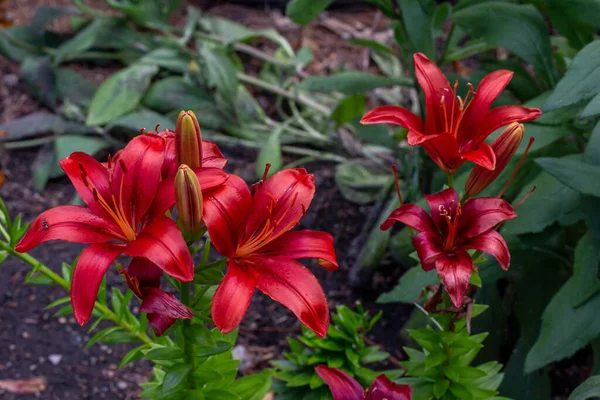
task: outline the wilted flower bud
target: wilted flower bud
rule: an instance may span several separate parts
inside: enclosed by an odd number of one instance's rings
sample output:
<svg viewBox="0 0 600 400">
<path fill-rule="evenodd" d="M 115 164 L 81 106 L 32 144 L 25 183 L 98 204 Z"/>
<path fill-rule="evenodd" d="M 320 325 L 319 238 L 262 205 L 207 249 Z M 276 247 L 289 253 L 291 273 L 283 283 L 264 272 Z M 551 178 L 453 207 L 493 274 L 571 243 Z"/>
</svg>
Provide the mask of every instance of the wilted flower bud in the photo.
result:
<svg viewBox="0 0 600 400">
<path fill-rule="evenodd" d="M 497 178 L 507 165 L 514 155 L 520 144 L 524 136 L 524 128 L 522 124 L 514 123 L 505 128 L 503 132 L 492 142 L 492 147 L 496 156 L 496 165 L 494 170 L 489 170 L 480 166 L 475 166 L 469 176 L 465 188 L 466 195 L 469 197 L 475 196 L 481 192 Z"/>
<path fill-rule="evenodd" d="M 175 191 L 176 207 L 180 222 L 185 231 L 193 233 L 199 230 L 202 224 L 203 210 L 203 199 L 200 185 L 197 177 L 193 170 L 186 165 L 181 165 L 178 170 L 175 177 Z"/>
<path fill-rule="evenodd" d="M 184 164 L 193 169 L 201 166 L 202 162 L 202 137 L 200 127 L 197 119 L 195 115 L 192 111 L 181 111 L 178 117 L 175 136 L 176 142 L 176 153 L 178 165 Z"/>
</svg>

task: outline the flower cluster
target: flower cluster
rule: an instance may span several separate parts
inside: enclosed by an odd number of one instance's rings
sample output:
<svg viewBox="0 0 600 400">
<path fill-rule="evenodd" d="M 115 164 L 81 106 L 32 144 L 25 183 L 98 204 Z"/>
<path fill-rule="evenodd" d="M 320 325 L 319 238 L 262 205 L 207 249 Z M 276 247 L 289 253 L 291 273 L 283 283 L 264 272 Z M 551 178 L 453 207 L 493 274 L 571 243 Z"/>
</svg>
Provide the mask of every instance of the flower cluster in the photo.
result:
<svg viewBox="0 0 600 400">
<path fill-rule="evenodd" d="M 467 180 L 464 196 L 460 199 L 455 189 L 450 187 L 437 194 L 425 195 L 430 213 L 415 204 L 403 204 L 396 176 L 400 205 L 380 227 L 384 230 L 390 229 L 398 221 L 417 231 L 412 240 L 424 271 L 436 269 L 454 305 L 459 308 L 463 304 L 474 266 L 472 256 L 466 251 L 473 250 L 487 253 L 495 257 L 501 267 L 506 270 L 510 263 L 510 254 L 505 241 L 496 229 L 505 221 L 516 218 L 514 207 L 501 198 L 504 188 L 497 197 L 474 198 L 493 182 L 509 163 L 520 145 L 524 135 L 524 127 L 517 122 L 531 121 L 541 115 L 540 110 L 518 106 L 506 106 L 490 109 L 493 103 L 512 78 L 512 72 L 504 70 L 492 72 L 483 79 L 476 91 L 470 84 L 464 99 L 457 95 L 458 82 L 451 86 L 441 70 L 424 55 L 418 52 L 414 57 L 417 78 L 424 92 L 426 101 L 426 122 L 408 110 L 394 106 L 383 106 L 370 111 L 361 119 L 363 124 L 389 123 L 408 128 L 408 145 L 421 145 L 434 162 L 448 175 L 450 184 L 455 173 L 467 160 L 476 164 Z M 492 132 L 506 125 L 502 133 L 490 144 L 484 142 Z"/>
<path fill-rule="evenodd" d="M 102 279 L 112 264 L 123 254 L 132 257 L 128 267 L 120 269 L 129 287 L 141 301 L 140 311 L 145 312 L 155 333 L 160 336 L 178 319 L 193 319 L 193 313 L 173 295 L 160 289 L 161 276 L 165 273 L 182 282 L 190 282 L 194 276 L 193 258 L 188 246 L 207 230 L 215 247 L 228 261 L 227 273 L 215 294 L 211 312 L 215 325 L 223 332 L 230 332 L 240 324 L 256 288 L 288 307 L 302 322 L 320 336 L 326 335 L 329 323 L 329 311 L 324 292 L 314 275 L 296 259 L 317 258 L 322 266 L 332 271 L 338 268 L 331 234 L 323 232 L 293 229 L 306 213 L 315 192 L 314 177 L 303 169 L 283 170 L 249 188 L 242 179 L 223 170 L 227 162 L 216 144 L 202 139 L 201 131 L 195 116 L 191 111 L 181 111 L 175 131 L 143 132 L 103 164 L 86 154 L 77 152 L 59 162 L 86 206 L 60 206 L 38 215 L 16 247 L 17 252 L 26 252 L 43 242 L 57 240 L 88 244 L 78 259 L 73 273 L 71 297 L 74 314 L 80 324 L 85 324 L 91 316 Z M 179 223 L 172 216 L 176 209 Z"/>
</svg>

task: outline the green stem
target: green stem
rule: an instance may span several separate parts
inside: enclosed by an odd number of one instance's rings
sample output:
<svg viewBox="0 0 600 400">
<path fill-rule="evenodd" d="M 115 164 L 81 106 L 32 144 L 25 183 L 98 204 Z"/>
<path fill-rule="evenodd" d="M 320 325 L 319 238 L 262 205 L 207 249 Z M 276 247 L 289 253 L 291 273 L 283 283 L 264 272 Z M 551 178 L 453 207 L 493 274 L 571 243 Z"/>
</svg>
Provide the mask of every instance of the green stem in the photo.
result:
<svg viewBox="0 0 600 400">
<path fill-rule="evenodd" d="M 184 351 L 186 362 L 191 368 L 191 371 L 189 375 L 189 381 L 191 389 L 196 389 L 197 387 L 193 374 L 196 368 L 195 362 L 194 347 L 193 343 L 184 334 L 183 337 Z M 185 306 L 189 308 L 190 304 L 190 295 L 191 287 L 190 282 L 181 282 L 181 298 L 182 302 Z M 191 319 L 183 319 L 183 330 L 189 329 L 191 325 Z"/>
<path fill-rule="evenodd" d="M 296 101 L 312 108 L 324 115 L 327 116 L 331 115 L 332 110 L 325 106 L 301 94 L 295 94 L 291 92 L 249 75 L 244 73 L 238 72 L 237 77 L 241 82 L 253 85 L 292 100 Z"/>
<path fill-rule="evenodd" d="M 65 290 L 70 292 L 70 284 L 64 279 L 38 260 L 27 253 L 20 253 L 4 242 L 0 242 L 0 249 L 4 250 L 25 262 L 50 279 Z M 96 302 L 94 308 L 102 314 L 105 319 L 113 321 L 118 326 L 134 336 L 144 344 L 151 344 L 152 341 L 145 333 L 138 330 L 133 326 L 125 321 L 121 320 L 116 314 L 103 304 Z"/>
<path fill-rule="evenodd" d="M 453 188 L 454 182 L 454 173 L 450 174 L 448 174 L 448 186 L 451 188 Z"/>
</svg>

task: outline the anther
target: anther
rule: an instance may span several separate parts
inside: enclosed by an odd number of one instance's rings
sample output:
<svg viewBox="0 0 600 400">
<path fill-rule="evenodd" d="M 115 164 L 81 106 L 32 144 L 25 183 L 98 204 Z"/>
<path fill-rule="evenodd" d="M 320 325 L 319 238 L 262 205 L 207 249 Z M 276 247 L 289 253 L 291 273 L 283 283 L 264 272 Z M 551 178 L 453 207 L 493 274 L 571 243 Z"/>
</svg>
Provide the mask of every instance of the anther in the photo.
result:
<svg viewBox="0 0 600 400">
<path fill-rule="evenodd" d="M 83 171 L 81 174 L 81 178 L 84 184 L 88 189 L 90 188 L 90 184 L 85 173 Z"/>
<path fill-rule="evenodd" d="M 155 133 L 158 133 L 159 131 L 160 124 L 158 122 L 155 127 Z"/>
<path fill-rule="evenodd" d="M 112 157 L 109 153 L 108 158 L 108 169 L 111 169 L 112 167 Z"/>
<path fill-rule="evenodd" d="M 269 170 L 271 166 L 270 162 L 265 165 L 265 169 L 261 180 L 263 181 L 267 179 L 267 177 Z"/>
<path fill-rule="evenodd" d="M 141 128 L 140 130 L 140 134 L 142 135 L 146 134 L 145 133 L 146 128 Z"/>
<path fill-rule="evenodd" d="M 94 200 L 97 202 L 99 202 L 99 197 L 98 192 L 96 188 L 92 188 L 92 192 Z"/>
<path fill-rule="evenodd" d="M 78 163 L 79 168 L 82 173 L 82 174 L 87 176 L 86 170 L 85 169 L 81 162 Z"/>
</svg>

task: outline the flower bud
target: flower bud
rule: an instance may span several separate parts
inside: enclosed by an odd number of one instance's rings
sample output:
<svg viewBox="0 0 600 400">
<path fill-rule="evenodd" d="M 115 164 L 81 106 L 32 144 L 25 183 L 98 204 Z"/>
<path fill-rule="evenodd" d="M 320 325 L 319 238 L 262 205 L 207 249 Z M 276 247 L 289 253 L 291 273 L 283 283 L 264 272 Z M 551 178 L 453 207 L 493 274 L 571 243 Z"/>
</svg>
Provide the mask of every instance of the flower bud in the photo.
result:
<svg viewBox="0 0 600 400">
<path fill-rule="evenodd" d="M 496 156 L 496 164 L 494 170 L 489 170 L 480 166 L 475 166 L 471 172 L 466 183 L 465 188 L 466 195 L 469 197 L 475 196 L 481 192 L 496 179 L 505 168 L 514 155 L 524 137 L 524 128 L 522 124 L 514 123 L 506 127 L 504 130 L 494 141 L 491 146 Z"/>
<path fill-rule="evenodd" d="M 178 117 L 175 136 L 177 161 L 179 165 L 184 164 L 193 169 L 202 166 L 202 137 L 200 127 L 197 119 L 195 115 L 192 111 L 181 111 Z"/>
<path fill-rule="evenodd" d="M 179 219 L 184 230 L 192 233 L 197 231 L 201 228 L 203 213 L 203 198 L 200 185 L 197 177 L 193 170 L 186 165 L 181 165 L 178 170 L 175 177 L 175 191 L 176 207 Z"/>
</svg>

